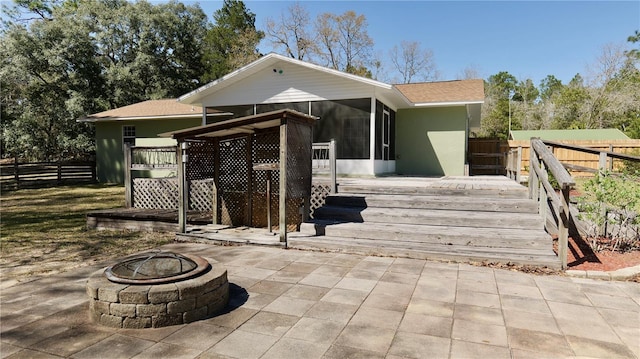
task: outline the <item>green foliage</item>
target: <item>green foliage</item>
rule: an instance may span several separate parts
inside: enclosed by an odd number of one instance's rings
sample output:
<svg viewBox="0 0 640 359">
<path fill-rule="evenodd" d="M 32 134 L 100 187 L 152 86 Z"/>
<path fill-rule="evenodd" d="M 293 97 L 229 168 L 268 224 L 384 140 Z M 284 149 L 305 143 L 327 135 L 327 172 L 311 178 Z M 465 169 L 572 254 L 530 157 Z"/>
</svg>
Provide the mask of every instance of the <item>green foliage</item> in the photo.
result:
<svg viewBox="0 0 640 359">
<path fill-rule="evenodd" d="M 604 236 L 613 239 L 613 250 L 628 250 L 636 247 L 640 238 L 637 227 L 640 223 L 640 174 L 629 174 L 615 175 L 607 172 L 594 177 L 584 184 L 584 195 L 580 200 L 581 219 L 585 219 L 594 224 L 592 236 L 592 246 L 594 246 L 599 236 L 600 229 L 607 225 L 608 229 Z"/>
<path fill-rule="evenodd" d="M 484 137 L 507 139 L 508 137 L 509 119 L 511 111 L 510 98 L 517 85 L 517 78 L 506 71 L 502 71 L 497 74 L 490 76 L 485 83 L 485 95 L 487 98 L 482 109 L 481 124 L 481 136 Z"/>
<path fill-rule="evenodd" d="M 562 91 L 563 85 L 561 81 L 552 75 L 547 75 L 541 82 L 539 87 L 540 91 L 540 96 L 542 100 L 547 100 L 551 99 Z"/>
<path fill-rule="evenodd" d="M 623 160 L 623 165 L 622 172 L 628 175 L 631 175 L 640 176 L 640 161 L 627 160 Z M 640 149 L 635 149 L 629 153 L 630 155 L 640 157 Z"/>
<path fill-rule="evenodd" d="M 19 0 L 15 6 L 36 12 L 37 17 L 26 21 L 15 18 L 4 25 L 0 40 L 0 96 L 2 112 L 1 139 L 3 156 L 16 156 L 29 160 L 53 160 L 72 159 L 85 156 L 93 149 L 93 127 L 75 121 L 89 114 L 149 99 L 175 97 L 185 93 L 200 85 L 200 79 L 205 72 L 202 60 L 204 39 L 209 22 L 199 6 L 187 6 L 175 1 L 155 5 L 145 1 L 131 3 L 124 0 L 61 1 Z"/>
<path fill-rule="evenodd" d="M 222 7 L 213 14 L 215 25 L 209 29 L 206 35 L 204 60 L 207 70 L 201 79 L 205 82 L 217 79 L 240 67 L 254 61 L 260 56 L 257 47 L 264 36 L 264 32 L 256 30 L 255 23 L 255 14 L 248 10 L 242 1 L 236 0 L 224 0 Z"/>
<path fill-rule="evenodd" d="M 603 47 L 602 52 L 593 65 L 588 77 L 584 77 L 578 74 L 566 85 L 552 75 L 548 75 L 537 89 L 530 79 L 519 80 L 507 72 L 503 71 L 489 77 L 485 85 L 485 93 L 480 136 L 507 139 L 509 124 L 509 113 L 511 117 L 511 128 L 528 130 L 549 129 L 581 129 L 618 128 L 632 138 L 640 138 L 640 47 L 640 32 L 636 31 L 628 40 L 633 48 L 625 50 L 623 46 L 609 45 Z"/>
</svg>

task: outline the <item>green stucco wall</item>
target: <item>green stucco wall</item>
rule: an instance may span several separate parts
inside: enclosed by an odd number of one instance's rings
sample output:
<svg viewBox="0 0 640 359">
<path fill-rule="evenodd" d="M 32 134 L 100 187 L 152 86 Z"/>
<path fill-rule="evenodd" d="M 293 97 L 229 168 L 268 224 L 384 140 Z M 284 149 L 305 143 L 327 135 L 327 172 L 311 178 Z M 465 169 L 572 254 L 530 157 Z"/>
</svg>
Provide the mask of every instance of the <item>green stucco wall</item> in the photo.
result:
<svg viewBox="0 0 640 359">
<path fill-rule="evenodd" d="M 98 181 L 104 183 L 124 183 L 124 157 L 122 137 L 122 127 L 131 125 L 136 127 L 136 145 L 141 146 L 164 146 L 175 145 L 175 141 L 171 139 L 158 137 L 158 134 L 171 131 L 197 126 L 201 124 L 201 119 L 169 119 L 165 120 L 150 120 L 128 121 L 100 122 L 95 123 L 96 129 L 96 151 L 97 171 Z"/>
<path fill-rule="evenodd" d="M 464 175 L 467 112 L 465 106 L 415 109 L 402 109 L 397 112 L 396 127 L 396 173 L 404 175 L 440 176 L 445 175 Z"/>
</svg>

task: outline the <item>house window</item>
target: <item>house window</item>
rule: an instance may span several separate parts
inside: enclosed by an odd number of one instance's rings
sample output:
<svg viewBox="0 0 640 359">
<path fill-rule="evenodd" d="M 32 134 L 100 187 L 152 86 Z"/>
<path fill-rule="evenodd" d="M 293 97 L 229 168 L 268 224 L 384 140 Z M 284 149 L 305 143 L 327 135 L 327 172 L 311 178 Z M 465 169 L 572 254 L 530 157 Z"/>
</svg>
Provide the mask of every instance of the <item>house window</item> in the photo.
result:
<svg viewBox="0 0 640 359">
<path fill-rule="evenodd" d="M 135 142 L 136 136 L 135 126 L 126 125 L 122 127 L 122 129 L 123 145 L 130 144 L 128 145 L 135 146 Z"/>
</svg>

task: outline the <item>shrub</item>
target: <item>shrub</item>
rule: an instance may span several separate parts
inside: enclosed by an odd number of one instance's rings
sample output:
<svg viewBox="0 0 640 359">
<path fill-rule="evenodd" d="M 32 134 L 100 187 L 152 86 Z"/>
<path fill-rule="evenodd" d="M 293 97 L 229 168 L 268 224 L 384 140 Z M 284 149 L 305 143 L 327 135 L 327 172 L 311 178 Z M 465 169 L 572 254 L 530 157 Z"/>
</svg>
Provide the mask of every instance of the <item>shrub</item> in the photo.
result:
<svg viewBox="0 0 640 359">
<path fill-rule="evenodd" d="M 605 246 L 613 250 L 625 251 L 640 249 L 640 234 L 638 230 L 640 223 L 640 176 L 631 174 L 614 175 L 607 172 L 586 181 L 584 188 L 584 194 L 580 199 L 580 218 L 587 221 L 591 224 L 591 244 L 594 251 L 602 250 Z"/>
</svg>

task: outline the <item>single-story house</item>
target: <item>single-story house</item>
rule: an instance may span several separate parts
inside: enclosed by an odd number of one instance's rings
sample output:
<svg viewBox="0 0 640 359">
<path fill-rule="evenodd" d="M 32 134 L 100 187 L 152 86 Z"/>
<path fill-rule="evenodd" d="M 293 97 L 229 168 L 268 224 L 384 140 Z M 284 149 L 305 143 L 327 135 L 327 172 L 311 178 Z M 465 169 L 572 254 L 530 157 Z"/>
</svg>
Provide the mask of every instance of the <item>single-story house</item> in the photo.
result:
<svg viewBox="0 0 640 359">
<path fill-rule="evenodd" d="M 168 144 L 171 140 L 156 137 L 161 133 L 287 108 L 319 118 L 313 130 L 313 142 L 336 141 L 338 175 L 372 176 L 390 174 L 428 176 L 465 175 L 469 132 L 479 128 L 481 109 L 484 99 L 484 82 L 479 79 L 393 85 L 271 53 L 223 77 L 178 98 L 175 104 L 170 105 L 171 100 L 148 101 L 92 115 L 80 120 L 95 123 L 99 182 L 122 182 L 122 145 L 127 141 L 138 146 Z"/>
</svg>

